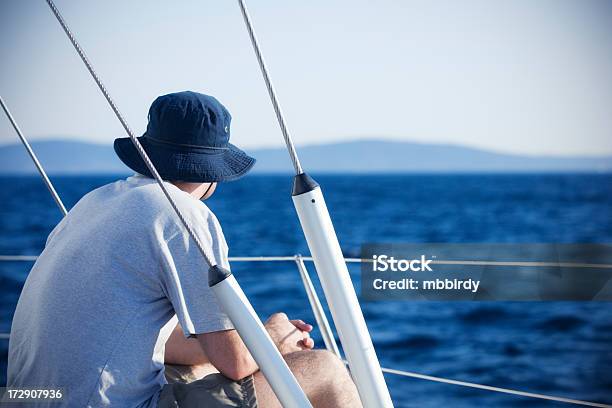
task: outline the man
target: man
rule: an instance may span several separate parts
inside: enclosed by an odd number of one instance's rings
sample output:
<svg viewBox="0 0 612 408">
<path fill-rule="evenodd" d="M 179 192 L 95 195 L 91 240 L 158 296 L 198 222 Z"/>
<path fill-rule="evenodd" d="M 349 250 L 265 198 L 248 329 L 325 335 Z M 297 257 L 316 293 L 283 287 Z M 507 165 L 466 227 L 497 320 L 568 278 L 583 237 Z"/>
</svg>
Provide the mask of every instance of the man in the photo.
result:
<svg viewBox="0 0 612 408">
<path fill-rule="evenodd" d="M 129 139 L 122 138 L 115 141 L 115 152 L 137 175 L 99 188 L 85 195 L 51 233 L 44 249 L 26 280 L 13 320 L 9 349 L 8 387 L 63 388 L 63 406 L 76 407 L 276 407 L 280 404 L 226 315 L 221 309 L 207 283 L 207 266 Z M 216 217 L 200 200 L 212 196 L 218 182 L 234 180 L 246 174 L 255 161 L 229 142 L 231 115 L 215 98 L 192 92 L 182 92 L 158 97 L 150 108 L 147 130 L 140 140 L 163 179 L 170 194 L 217 264 L 229 269 L 226 242 Z M 279 313 L 272 316 L 264 325 L 315 407 L 360 406 L 355 387 L 341 361 L 326 351 L 311 350 L 314 345 L 309 336 L 312 326 Z M 199 379 L 194 382 L 165 384 L 164 363 L 195 367 L 188 375 L 179 372 L 181 378 Z"/>
</svg>

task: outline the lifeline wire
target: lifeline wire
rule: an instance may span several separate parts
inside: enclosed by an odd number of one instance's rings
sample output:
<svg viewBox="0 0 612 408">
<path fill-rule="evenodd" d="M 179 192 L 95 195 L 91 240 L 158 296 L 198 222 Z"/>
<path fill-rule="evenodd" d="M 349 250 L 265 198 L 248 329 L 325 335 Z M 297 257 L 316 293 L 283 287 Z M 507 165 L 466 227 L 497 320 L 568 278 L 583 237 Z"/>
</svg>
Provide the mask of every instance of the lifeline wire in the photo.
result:
<svg viewBox="0 0 612 408">
<path fill-rule="evenodd" d="M 2 97 L 0 95 L 0 103 L 6 115 L 24 146 L 35 165 L 51 195 L 64 216 L 66 217 L 67 211 L 61 199 L 55 189 L 34 152 L 9 110 Z"/>
<path fill-rule="evenodd" d="M 45 0 L 60 24 L 83 62 L 122 125 L 136 149 L 160 187 L 182 223 L 195 243 L 207 264 L 211 267 L 216 265 L 212 259 L 208 256 L 204 247 L 194 231 L 185 219 L 167 190 L 162 179 L 142 146 L 136 137 L 100 79 L 86 55 L 69 28 L 52 0 Z"/>
<path fill-rule="evenodd" d="M 508 266 L 527 267 L 563 267 L 586 268 L 593 268 L 612 269 L 612 264 L 575 263 L 537 262 L 508 262 L 486 261 L 468 261 L 438 260 L 431 263 L 434 264 L 463 265 L 473 266 L 472 265 Z M 295 261 L 297 255 L 292 256 L 264 256 L 242 257 L 229 257 L 228 260 L 232 262 L 258 262 L 281 261 Z M 0 255 L 0 261 L 35 261 L 38 257 L 34 255 Z M 356 263 L 373 262 L 369 259 L 350 258 L 344 258 L 345 262 L 350 263 Z M 312 262 L 314 258 L 307 256 L 300 256 L 300 260 Z"/>
<path fill-rule="evenodd" d="M 578 405 L 603 408 L 612 408 L 612 405 L 607 404 L 554 396 L 547 395 L 491 386 L 468 382 L 455 380 L 427 375 L 388 368 L 382 368 L 383 372 L 400 376 L 415 378 L 436 382 L 455 385 L 472 388 L 480 389 L 494 392 L 503 393 L 527 397 Z"/>
<path fill-rule="evenodd" d="M 290 135 L 285 123 L 284 117 L 273 86 L 270 79 L 266 65 L 260 50 L 259 46 L 244 0 L 238 0 L 242 15 L 247 28 L 250 39 L 258 61 L 269 95 L 289 153 L 296 175 L 303 173 L 302 168 Z"/>
</svg>

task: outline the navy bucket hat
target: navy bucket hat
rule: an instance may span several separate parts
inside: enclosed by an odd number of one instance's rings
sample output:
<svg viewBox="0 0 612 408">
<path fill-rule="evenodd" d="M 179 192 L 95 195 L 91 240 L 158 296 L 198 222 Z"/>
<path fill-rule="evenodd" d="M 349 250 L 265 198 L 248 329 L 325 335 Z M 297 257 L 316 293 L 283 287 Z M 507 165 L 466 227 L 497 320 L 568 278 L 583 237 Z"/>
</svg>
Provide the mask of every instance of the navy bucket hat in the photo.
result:
<svg viewBox="0 0 612 408">
<path fill-rule="evenodd" d="M 190 182 L 218 182 L 235 180 L 246 174 L 255 163 L 254 159 L 235 146 L 229 143 L 231 115 L 223 105 L 214 97 L 190 91 L 162 95 L 154 101 L 149 110 L 149 119 L 146 132 L 138 139 L 163 179 Z M 129 138 L 117 138 L 114 143 L 114 149 L 119 158 L 130 168 L 138 173 L 153 177 Z"/>
</svg>

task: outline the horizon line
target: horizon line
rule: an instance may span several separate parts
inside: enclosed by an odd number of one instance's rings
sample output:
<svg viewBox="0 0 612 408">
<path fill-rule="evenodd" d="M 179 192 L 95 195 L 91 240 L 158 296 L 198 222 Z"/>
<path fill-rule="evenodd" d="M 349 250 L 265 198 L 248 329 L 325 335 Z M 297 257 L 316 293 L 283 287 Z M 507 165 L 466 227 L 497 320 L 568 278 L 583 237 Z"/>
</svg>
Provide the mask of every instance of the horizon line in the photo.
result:
<svg viewBox="0 0 612 408">
<path fill-rule="evenodd" d="M 328 142 L 316 142 L 308 144 L 298 144 L 295 146 L 299 148 L 322 147 L 333 145 L 356 143 L 373 142 L 408 144 L 426 146 L 431 146 L 460 148 L 508 156 L 532 158 L 586 158 L 599 159 L 612 158 L 612 151 L 605 153 L 551 154 L 533 153 L 535 154 L 525 153 L 511 152 L 474 146 L 467 144 L 462 144 L 438 142 L 427 142 L 415 140 L 406 140 L 396 139 L 389 136 L 373 137 L 362 136 L 351 139 L 335 139 Z M 29 143 L 59 143 L 63 142 L 78 143 L 102 147 L 112 147 L 112 143 L 104 143 L 97 141 L 86 140 L 79 137 L 61 136 L 44 136 L 40 138 L 29 139 Z M 243 148 L 255 151 L 268 150 L 283 150 L 287 148 L 282 143 L 278 145 L 260 146 L 246 146 Z M 10 142 L 3 142 L 0 138 L 0 148 L 22 144 L 17 140 Z"/>
</svg>

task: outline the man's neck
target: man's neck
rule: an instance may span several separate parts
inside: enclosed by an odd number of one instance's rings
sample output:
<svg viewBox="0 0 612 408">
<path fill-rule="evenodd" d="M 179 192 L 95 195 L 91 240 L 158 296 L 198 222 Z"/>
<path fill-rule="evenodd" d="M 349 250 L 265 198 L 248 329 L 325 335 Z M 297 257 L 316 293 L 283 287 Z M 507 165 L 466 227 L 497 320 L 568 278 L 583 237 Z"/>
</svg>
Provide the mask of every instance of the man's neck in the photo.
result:
<svg viewBox="0 0 612 408">
<path fill-rule="evenodd" d="M 210 183 L 193 183 L 177 181 L 171 182 L 171 183 L 181 190 L 186 192 L 191 195 L 198 200 L 202 198 L 206 191 L 208 190 Z"/>
</svg>

